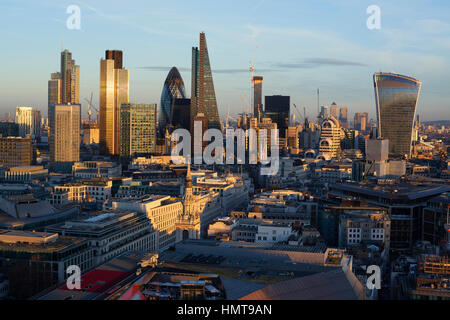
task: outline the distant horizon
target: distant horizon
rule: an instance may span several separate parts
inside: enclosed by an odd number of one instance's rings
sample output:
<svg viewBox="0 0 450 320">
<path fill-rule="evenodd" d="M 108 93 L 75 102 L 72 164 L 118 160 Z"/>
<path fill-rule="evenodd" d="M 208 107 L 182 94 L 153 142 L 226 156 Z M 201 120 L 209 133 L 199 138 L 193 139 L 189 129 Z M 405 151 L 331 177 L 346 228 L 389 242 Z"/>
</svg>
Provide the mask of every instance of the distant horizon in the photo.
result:
<svg viewBox="0 0 450 320">
<path fill-rule="evenodd" d="M 263 75 L 263 96 L 288 95 L 301 111 L 305 106 L 308 118 L 313 120 L 317 115 L 317 88 L 320 88 L 320 105 L 329 105 L 333 102 L 348 109 L 348 119 L 352 120 L 355 112 L 369 112 L 369 119 L 376 119 L 375 100 L 372 77 L 375 72 L 393 72 L 418 79 L 423 83 L 416 114 L 420 114 L 424 122 L 442 117 L 450 120 L 450 80 L 445 70 L 449 70 L 450 24 L 446 20 L 450 13 L 450 3 L 443 1 L 432 1 L 426 4 L 416 1 L 392 4 L 387 1 L 377 1 L 381 11 L 381 30 L 369 30 L 366 26 L 368 1 L 340 1 L 328 0 L 318 3 L 300 3 L 289 1 L 230 1 L 226 3 L 211 3 L 207 1 L 173 1 L 164 5 L 151 1 L 132 1 L 131 5 L 115 1 L 96 1 L 93 6 L 82 1 L 71 2 L 51 0 L 30 3 L 23 0 L 7 0 L 0 2 L 0 11 L 6 15 L 0 22 L 0 30 L 5 49 L 0 52 L 4 77 L 0 84 L 0 115 L 10 112 L 13 118 L 16 106 L 33 106 L 47 116 L 47 83 L 51 73 L 59 71 L 60 53 L 64 48 L 69 50 L 80 69 L 80 101 L 83 117 L 87 112 L 86 98 L 93 92 L 93 104 L 98 107 L 100 60 L 108 49 L 123 50 L 125 68 L 130 70 L 130 102 L 159 103 L 164 81 L 171 67 L 177 67 L 185 84 L 186 92 L 190 92 L 191 76 L 191 48 L 198 45 L 199 32 L 205 31 L 220 117 L 225 122 L 228 112 L 234 118 L 245 109 L 252 110 L 251 104 L 250 61 L 255 64 L 255 75 Z M 67 6 L 78 5 L 81 11 L 81 30 L 69 30 L 66 26 Z M 297 110 L 291 106 L 291 113 L 298 119 Z"/>
</svg>

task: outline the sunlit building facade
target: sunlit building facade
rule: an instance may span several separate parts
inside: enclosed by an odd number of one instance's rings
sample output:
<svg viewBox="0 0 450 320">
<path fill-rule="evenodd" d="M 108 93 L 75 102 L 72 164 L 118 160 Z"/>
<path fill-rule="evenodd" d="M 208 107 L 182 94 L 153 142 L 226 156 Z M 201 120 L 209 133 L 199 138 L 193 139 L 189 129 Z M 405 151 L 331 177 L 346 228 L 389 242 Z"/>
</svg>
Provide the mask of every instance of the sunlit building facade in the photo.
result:
<svg viewBox="0 0 450 320">
<path fill-rule="evenodd" d="M 61 103 L 68 103 L 75 104 L 79 103 L 79 93 L 80 71 L 80 67 L 75 64 L 75 60 L 72 58 L 72 54 L 69 50 L 64 50 L 61 54 Z"/>
<path fill-rule="evenodd" d="M 81 137 L 80 133 L 81 119 L 81 104 L 57 104 L 50 106 L 48 116 L 49 114 L 49 137 L 50 159 L 51 167 L 59 169 L 64 167 L 70 169 L 73 163 L 79 161 L 80 157 L 80 151 Z"/>
<path fill-rule="evenodd" d="M 172 124 L 171 119 L 175 116 L 173 113 L 173 108 L 175 99 L 185 99 L 186 97 L 183 79 L 182 78 L 177 68 L 176 67 L 172 67 L 165 81 L 162 92 L 160 105 L 157 112 L 158 126 L 158 130 L 160 133 L 164 133 L 164 130 L 168 124 Z"/>
<path fill-rule="evenodd" d="M 105 55 L 106 59 L 101 59 L 100 64 L 100 106 L 99 110 L 100 116 L 100 150 L 103 154 L 118 155 L 120 147 L 120 108 L 121 104 L 129 102 L 129 71 L 122 68 L 122 52 L 117 50 L 107 50 Z"/>
<path fill-rule="evenodd" d="M 27 135 L 31 135 L 32 139 L 40 137 L 40 130 L 41 116 L 41 112 L 32 107 L 18 106 L 16 109 L 15 121 L 19 126 L 19 136 L 24 137 Z"/>
<path fill-rule="evenodd" d="M 387 73 L 374 73 L 374 85 L 377 111 L 378 129 L 378 138 L 389 139 L 389 153 L 391 157 L 410 157 L 411 153 L 411 146 L 413 127 L 416 109 L 421 87 L 421 82 L 413 78 L 397 74 Z"/>
<path fill-rule="evenodd" d="M 121 105 L 120 126 L 120 154 L 122 157 L 126 157 L 138 155 L 148 155 L 155 152 L 156 142 L 156 104 L 130 103 Z"/>
</svg>

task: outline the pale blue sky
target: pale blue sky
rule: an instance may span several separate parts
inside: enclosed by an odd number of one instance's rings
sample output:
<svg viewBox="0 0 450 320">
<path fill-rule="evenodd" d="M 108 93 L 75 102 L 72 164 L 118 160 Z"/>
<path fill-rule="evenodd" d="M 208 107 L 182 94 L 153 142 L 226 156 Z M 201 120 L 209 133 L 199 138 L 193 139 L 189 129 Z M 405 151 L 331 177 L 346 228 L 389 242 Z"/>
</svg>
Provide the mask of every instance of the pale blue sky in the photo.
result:
<svg viewBox="0 0 450 320">
<path fill-rule="evenodd" d="M 99 62 L 106 49 L 119 49 L 124 51 L 124 66 L 130 70 L 130 101 L 135 102 L 155 102 L 159 104 L 163 82 L 171 66 L 178 66 L 185 83 L 186 91 L 190 93 L 191 46 L 198 46 L 198 34 L 203 30 L 206 34 L 220 114 L 224 119 L 230 107 L 231 116 L 242 110 L 241 93 L 250 102 L 250 76 L 248 68 L 256 46 L 255 73 L 264 76 L 263 95 L 282 94 L 291 96 L 291 101 L 300 107 L 306 106 L 308 115 L 316 117 L 316 88 L 321 89 L 321 104 L 328 105 L 334 101 L 339 105 L 348 105 L 350 118 L 354 112 L 366 111 L 375 119 L 375 108 L 372 75 L 375 71 L 396 72 L 415 77 L 423 82 L 418 111 L 425 120 L 450 119 L 450 3 L 446 0 L 414 0 L 406 1 L 352 0 L 238 0 L 131 1 L 101 0 L 70 1 L 58 0 L 0 0 L 0 33 L 1 47 L 0 114 L 13 111 L 16 105 L 33 105 L 47 113 L 47 81 L 51 73 L 59 70 L 61 45 L 70 50 L 81 69 L 80 95 L 82 102 L 94 92 L 94 103 L 98 102 L 99 82 Z M 72 3 L 81 8 L 81 30 L 66 29 L 67 8 Z M 367 30 L 367 7 L 374 4 L 381 8 L 381 30 Z"/>
</svg>

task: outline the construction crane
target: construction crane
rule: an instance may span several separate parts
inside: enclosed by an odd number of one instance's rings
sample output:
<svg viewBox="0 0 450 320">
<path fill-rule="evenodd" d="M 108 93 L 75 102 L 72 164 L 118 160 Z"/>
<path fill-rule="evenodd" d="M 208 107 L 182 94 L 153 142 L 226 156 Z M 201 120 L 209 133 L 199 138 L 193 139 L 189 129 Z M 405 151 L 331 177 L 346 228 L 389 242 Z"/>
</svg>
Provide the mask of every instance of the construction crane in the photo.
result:
<svg viewBox="0 0 450 320">
<path fill-rule="evenodd" d="M 86 97 L 85 100 L 88 105 L 88 112 L 87 110 L 89 122 L 90 124 L 91 122 L 92 109 L 94 109 L 96 112 L 98 117 L 98 110 L 93 106 L 92 102 L 93 96 L 93 92 L 91 92 L 91 95 L 89 101 Z"/>
</svg>

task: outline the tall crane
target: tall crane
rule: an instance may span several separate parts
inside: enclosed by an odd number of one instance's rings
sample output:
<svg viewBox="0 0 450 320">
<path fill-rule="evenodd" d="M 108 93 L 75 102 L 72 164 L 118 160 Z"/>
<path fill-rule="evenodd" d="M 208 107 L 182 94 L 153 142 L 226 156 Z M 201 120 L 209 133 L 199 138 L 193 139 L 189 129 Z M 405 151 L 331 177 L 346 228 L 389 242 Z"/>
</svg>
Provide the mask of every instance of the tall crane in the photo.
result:
<svg viewBox="0 0 450 320">
<path fill-rule="evenodd" d="M 89 101 L 86 97 L 85 100 L 88 105 L 88 112 L 87 110 L 89 122 L 90 124 L 91 122 L 92 109 L 94 109 L 96 112 L 98 117 L 98 110 L 93 106 L 92 102 L 93 96 L 93 92 L 91 92 L 91 95 Z"/>
</svg>

